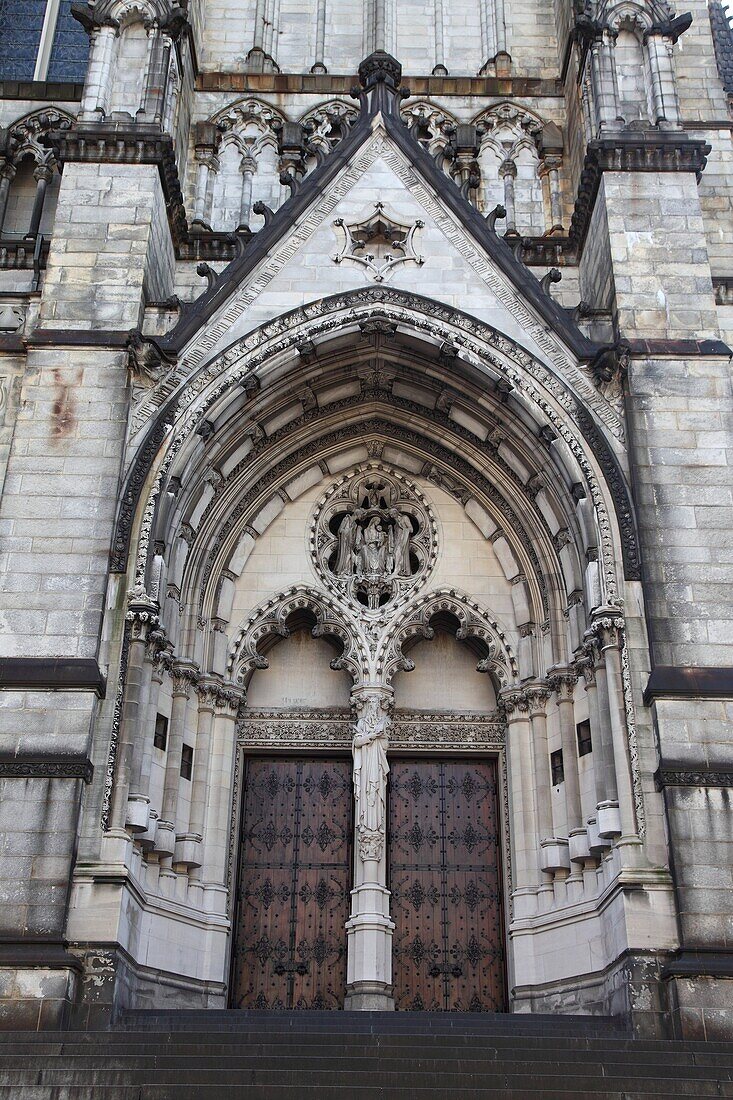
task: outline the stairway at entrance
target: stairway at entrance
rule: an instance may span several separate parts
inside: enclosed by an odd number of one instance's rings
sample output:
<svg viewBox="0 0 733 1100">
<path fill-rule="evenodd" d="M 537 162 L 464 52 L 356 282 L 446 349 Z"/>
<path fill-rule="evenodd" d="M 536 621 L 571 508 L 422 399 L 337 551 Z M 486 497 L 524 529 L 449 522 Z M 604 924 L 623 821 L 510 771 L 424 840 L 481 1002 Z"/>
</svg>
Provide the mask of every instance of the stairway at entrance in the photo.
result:
<svg viewBox="0 0 733 1100">
<path fill-rule="evenodd" d="M 492 1014 L 210 1011 L 206 1012 L 132 1012 L 110 1032 L 0 1033 L 0 1099 L 5 1100 L 281 1100 L 492 1100 L 599 1100 L 639 1100 L 733 1096 L 733 1044 L 637 1040 L 629 1038 L 616 1022 L 604 1018 Z"/>
</svg>

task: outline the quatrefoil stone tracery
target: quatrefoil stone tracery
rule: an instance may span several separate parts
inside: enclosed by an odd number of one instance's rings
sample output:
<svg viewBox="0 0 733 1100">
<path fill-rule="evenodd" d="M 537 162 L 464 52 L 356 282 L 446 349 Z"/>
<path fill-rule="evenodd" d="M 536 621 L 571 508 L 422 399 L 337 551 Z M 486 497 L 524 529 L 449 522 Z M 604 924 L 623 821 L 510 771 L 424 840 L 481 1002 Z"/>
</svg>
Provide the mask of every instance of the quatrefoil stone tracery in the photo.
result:
<svg viewBox="0 0 733 1100">
<path fill-rule="evenodd" d="M 430 505 L 415 485 L 377 462 L 344 477 L 329 489 L 316 507 L 311 523 L 310 538 L 311 555 L 317 574 L 328 590 L 358 613 L 359 618 L 382 624 L 417 591 L 424 585 L 434 565 L 437 554 L 435 519 Z"/>
</svg>

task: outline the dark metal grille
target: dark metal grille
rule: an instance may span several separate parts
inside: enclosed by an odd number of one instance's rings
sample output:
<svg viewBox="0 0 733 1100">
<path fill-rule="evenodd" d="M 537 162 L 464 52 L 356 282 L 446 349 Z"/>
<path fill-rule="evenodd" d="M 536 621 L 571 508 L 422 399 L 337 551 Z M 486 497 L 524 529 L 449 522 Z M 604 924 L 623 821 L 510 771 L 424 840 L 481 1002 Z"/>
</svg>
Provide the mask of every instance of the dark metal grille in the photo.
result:
<svg viewBox="0 0 733 1100">
<path fill-rule="evenodd" d="M 453 762 L 430 760 L 396 760 L 391 763 L 389 807 L 389 842 L 392 901 L 391 911 L 394 922 L 393 973 L 396 1008 L 406 1010 L 502 1011 L 505 1006 L 502 920 L 495 761 Z"/>
<path fill-rule="evenodd" d="M 351 760 L 313 760 L 276 758 L 249 760 L 245 779 L 232 1006 L 245 1009 L 337 1009 L 343 1007 L 346 982 L 346 925 L 350 906 L 352 811 Z"/>
</svg>

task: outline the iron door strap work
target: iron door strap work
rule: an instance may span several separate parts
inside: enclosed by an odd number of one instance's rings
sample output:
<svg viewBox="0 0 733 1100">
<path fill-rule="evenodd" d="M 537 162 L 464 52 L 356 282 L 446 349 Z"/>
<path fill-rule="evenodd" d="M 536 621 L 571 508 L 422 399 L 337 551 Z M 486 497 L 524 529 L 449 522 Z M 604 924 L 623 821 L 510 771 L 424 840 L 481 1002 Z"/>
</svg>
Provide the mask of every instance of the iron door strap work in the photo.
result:
<svg viewBox="0 0 733 1100">
<path fill-rule="evenodd" d="M 397 1009 L 496 1012 L 505 1008 L 501 895 L 497 801 L 496 766 L 494 761 L 397 760 L 392 761 L 389 792 L 389 839 L 392 916 L 395 923 L 393 958 L 394 997 Z"/>
<path fill-rule="evenodd" d="M 352 817 L 351 760 L 313 760 L 274 758 L 248 760 L 245 778 L 232 1007 L 246 1009 L 337 1009 L 343 1006 L 346 981 L 346 922 L 349 917 Z"/>
</svg>

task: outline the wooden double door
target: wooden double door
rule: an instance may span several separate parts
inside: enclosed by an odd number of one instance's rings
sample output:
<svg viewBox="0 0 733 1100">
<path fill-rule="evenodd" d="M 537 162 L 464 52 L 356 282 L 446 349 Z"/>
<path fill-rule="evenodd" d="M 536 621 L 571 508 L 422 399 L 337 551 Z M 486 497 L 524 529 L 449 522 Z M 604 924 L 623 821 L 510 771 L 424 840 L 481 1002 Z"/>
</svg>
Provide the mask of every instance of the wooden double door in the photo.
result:
<svg viewBox="0 0 733 1100">
<path fill-rule="evenodd" d="M 249 759 L 245 775 L 232 996 L 232 1007 L 270 1009 L 337 1009 L 343 1007 L 346 988 L 346 923 L 349 916 L 352 879 L 353 800 L 350 758 L 315 759 L 274 757 Z M 452 761 L 423 758 L 391 760 L 388 807 L 388 882 L 392 895 L 394 996 L 398 1010 L 501 1011 L 505 1006 L 501 890 L 495 762 L 467 758 Z"/>
</svg>

